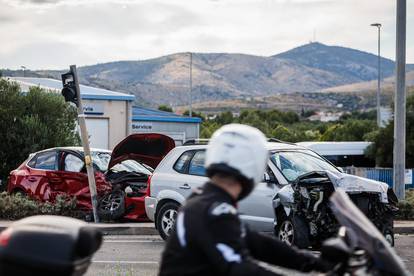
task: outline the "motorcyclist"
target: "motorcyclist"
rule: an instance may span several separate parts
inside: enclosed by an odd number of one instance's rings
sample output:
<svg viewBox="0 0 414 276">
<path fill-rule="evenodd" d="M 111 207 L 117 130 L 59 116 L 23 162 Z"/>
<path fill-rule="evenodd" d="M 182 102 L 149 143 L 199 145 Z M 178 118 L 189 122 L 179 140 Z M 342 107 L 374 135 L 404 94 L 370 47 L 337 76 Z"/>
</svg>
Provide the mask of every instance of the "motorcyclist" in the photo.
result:
<svg viewBox="0 0 414 276">
<path fill-rule="evenodd" d="M 237 202 L 245 197 L 252 191 L 256 184 L 262 180 L 268 158 L 268 153 L 265 136 L 257 129 L 249 126 L 237 124 L 231 124 L 222 127 L 214 133 L 206 153 L 206 173 L 210 179 L 200 191 L 195 191 L 189 198 L 177 216 L 175 228 L 166 244 L 162 257 L 159 276 L 178 275 L 252 275 L 256 276 L 277 274 L 263 267 L 258 261 L 302 271 L 325 270 L 325 264 L 318 258 L 307 252 L 302 252 L 275 239 L 252 231 L 241 223 L 237 211 Z"/>
</svg>

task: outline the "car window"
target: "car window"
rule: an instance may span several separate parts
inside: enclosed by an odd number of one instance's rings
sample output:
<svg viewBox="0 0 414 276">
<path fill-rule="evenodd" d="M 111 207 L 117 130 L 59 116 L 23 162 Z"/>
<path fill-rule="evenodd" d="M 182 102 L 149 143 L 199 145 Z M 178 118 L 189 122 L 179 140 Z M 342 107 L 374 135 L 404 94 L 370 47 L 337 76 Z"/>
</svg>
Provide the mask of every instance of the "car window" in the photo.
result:
<svg viewBox="0 0 414 276">
<path fill-rule="evenodd" d="M 36 163 L 36 157 L 33 157 L 33 154 L 32 157 L 28 163 L 27 163 L 29 167 L 30 167 L 34 168 Z"/>
<path fill-rule="evenodd" d="M 38 169 L 47 170 L 56 170 L 56 153 L 53 151 L 49 152 L 40 153 L 36 156 L 36 160 L 34 168 Z"/>
<path fill-rule="evenodd" d="M 204 167 L 205 159 L 205 152 L 204 150 L 202 151 L 198 151 L 196 152 L 191 160 L 188 173 L 194 175 L 205 176 L 205 165 Z"/>
<path fill-rule="evenodd" d="M 73 172 L 81 172 L 84 166 L 84 162 L 78 157 L 72 154 L 66 154 L 64 161 L 64 171 Z"/>
<path fill-rule="evenodd" d="M 184 152 L 178 159 L 174 165 L 174 167 L 173 167 L 176 171 L 181 173 L 185 173 L 185 170 L 189 161 L 190 160 L 194 153 L 194 151 L 186 151 L 188 152 Z"/>
</svg>

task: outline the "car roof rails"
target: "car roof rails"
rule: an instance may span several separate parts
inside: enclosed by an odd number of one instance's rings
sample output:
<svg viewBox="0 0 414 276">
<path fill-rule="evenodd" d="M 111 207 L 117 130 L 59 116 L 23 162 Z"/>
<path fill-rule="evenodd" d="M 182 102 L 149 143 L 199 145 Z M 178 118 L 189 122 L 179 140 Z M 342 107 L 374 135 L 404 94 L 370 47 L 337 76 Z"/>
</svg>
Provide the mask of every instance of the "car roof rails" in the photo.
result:
<svg viewBox="0 0 414 276">
<path fill-rule="evenodd" d="M 200 138 L 202 139 L 190 139 L 186 141 L 183 145 L 183 146 L 192 145 L 204 145 L 209 144 L 207 143 L 211 140 L 210 139 L 206 139 Z"/>
<path fill-rule="evenodd" d="M 268 138 L 267 141 L 270 142 L 285 143 L 287 143 L 283 141 L 276 138 Z"/>
<path fill-rule="evenodd" d="M 268 138 L 267 141 L 270 142 L 282 143 L 286 144 L 295 145 L 297 144 L 291 142 L 285 141 L 275 138 Z"/>
</svg>

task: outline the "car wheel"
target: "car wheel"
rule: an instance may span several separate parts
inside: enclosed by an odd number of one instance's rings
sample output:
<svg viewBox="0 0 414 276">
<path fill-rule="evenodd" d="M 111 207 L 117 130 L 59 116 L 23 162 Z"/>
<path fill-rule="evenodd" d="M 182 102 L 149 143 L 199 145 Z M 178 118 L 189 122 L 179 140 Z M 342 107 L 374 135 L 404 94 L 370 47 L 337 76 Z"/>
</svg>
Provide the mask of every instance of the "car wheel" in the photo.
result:
<svg viewBox="0 0 414 276">
<path fill-rule="evenodd" d="M 156 221 L 158 231 L 161 237 L 165 240 L 170 236 L 174 227 L 178 212 L 179 206 L 177 203 L 173 202 L 168 202 L 161 207 L 158 213 Z"/>
<path fill-rule="evenodd" d="M 286 218 L 282 221 L 278 227 L 277 231 L 277 237 L 283 242 L 289 245 L 294 245 L 301 249 L 307 248 L 310 246 L 309 237 L 309 229 L 305 221 L 301 217 L 294 215 L 295 216 L 290 216 Z"/>
<path fill-rule="evenodd" d="M 125 195 L 123 191 L 114 191 L 103 196 L 100 200 L 98 204 L 98 213 L 99 217 L 105 220 L 117 220 L 121 219 L 124 215 L 125 211 Z"/>
</svg>

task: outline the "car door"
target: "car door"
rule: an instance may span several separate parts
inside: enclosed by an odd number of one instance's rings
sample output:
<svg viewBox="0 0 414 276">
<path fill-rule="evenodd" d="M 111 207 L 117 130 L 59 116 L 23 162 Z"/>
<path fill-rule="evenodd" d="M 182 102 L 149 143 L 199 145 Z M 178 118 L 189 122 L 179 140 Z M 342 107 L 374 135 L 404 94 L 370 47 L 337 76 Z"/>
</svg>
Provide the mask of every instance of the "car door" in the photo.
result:
<svg viewBox="0 0 414 276">
<path fill-rule="evenodd" d="M 174 165 L 173 169 L 178 172 L 171 181 L 175 182 L 175 190 L 185 198 L 191 195 L 193 191 L 203 185 L 208 180 L 205 176 L 204 160 L 205 158 L 205 150 L 190 150 L 183 153 L 179 158 Z"/>
<path fill-rule="evenodd" d="M 186 190 L 190 193 L 187 195 L 191 194 L 191 192 L 205 184 L 208 180 L 206 176 L 206 172 L 204 164 L 205 162 L 205 150 L 196 150 L 190 161 L 189 160 L 187 175 L 187 181 L 182 188 L 184 188 L 186 183 L 187 183 L 190 188 Z"/>
<path fill-rule="evenodd" d="M 57 154 L 56 150 L 51 150 L 49 151 L 41 152 L 36 155 L 28 164 L 30 171 L 25 180 L 30 190 L 34 196 L 42 200 L 49 200 L 53 199 L 52 186 L 57 182 L 59 182 L 59 178 L 55 177 L 55 173 L 57 169 L 57 160 L 56 156 Z"/>
<path fill-rule="evenodd" d="M 239 202 L 239 213 L 240 217 L 244 222 L 248 224 L 250 229 L 257 231 L 264 232 L 272 232 L 274 225 L 274 216 L 273 199 L 276 193 L 280 188 L 276 178 L 273 172 L 270 167 L 270 163 L 266 170 L 267 179 L 259 183 L 247 197 Z"/>
<path fill-rule="evenodd" d="M 56 192 L 64 193 L 69 196 L 73 196 L 82 195 L 82 191 L 88 192 L 88 182 L 87 175 L 84 170 L 84 163 L 80 156 L 76 154 L 71 152 L 61 151 L 59 155 L 59 169 L 56 173 L 61 180 L 61 183 L 58 185 L 53 185 Z"/>
</svg>

